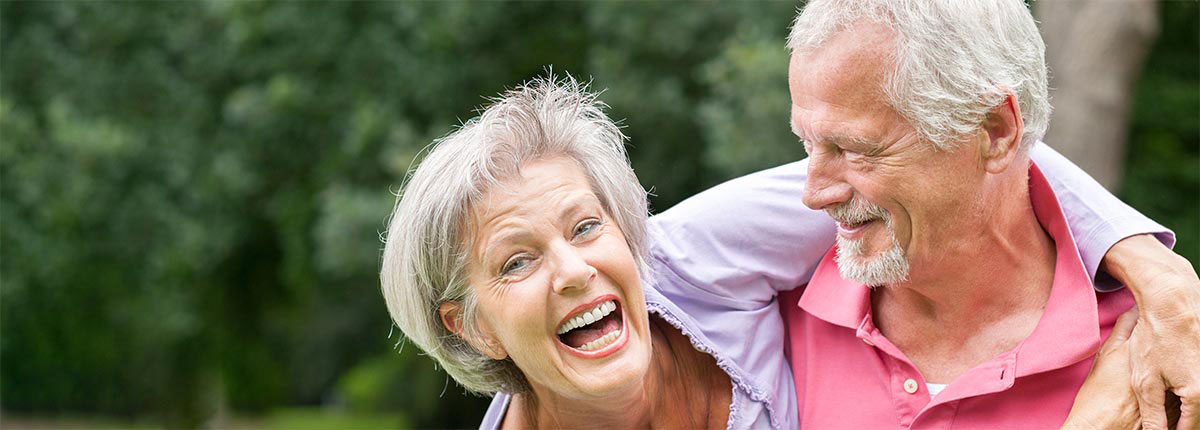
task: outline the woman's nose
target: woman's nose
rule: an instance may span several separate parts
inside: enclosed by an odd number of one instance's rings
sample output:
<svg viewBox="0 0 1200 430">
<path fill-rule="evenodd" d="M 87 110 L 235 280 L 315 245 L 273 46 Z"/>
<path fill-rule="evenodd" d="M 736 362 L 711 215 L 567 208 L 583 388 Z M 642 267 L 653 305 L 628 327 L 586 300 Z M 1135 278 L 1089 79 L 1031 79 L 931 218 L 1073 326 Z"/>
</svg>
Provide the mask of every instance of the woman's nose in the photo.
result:
<svg viewBox="0 0 1200 430">
<path fill-rule="evenodd" d="M 597 270 L 591 266 L 575 247 L 564 243 L 555 253 L 557 257 L 556 272 L 554 276 L 553 286 L 555 293 L 562 294 L 571 288 L 586 289 L 597 275 Z"/>
</svg>

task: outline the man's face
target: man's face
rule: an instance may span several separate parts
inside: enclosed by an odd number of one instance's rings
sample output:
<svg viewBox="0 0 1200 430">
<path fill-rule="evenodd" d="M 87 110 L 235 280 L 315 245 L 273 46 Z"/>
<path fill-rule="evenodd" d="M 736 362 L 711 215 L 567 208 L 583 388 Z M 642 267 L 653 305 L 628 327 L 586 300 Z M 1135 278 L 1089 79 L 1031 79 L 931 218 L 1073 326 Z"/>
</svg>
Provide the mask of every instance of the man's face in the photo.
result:
<svg viewBox="0 0 1200 430">
<path fill-rule="evenodd" d="M 938 151 L 918 134 L 913 125 L 888 105 L 883 90 L 885 72 L 892 70 L 893 35 L 887 28 L 862 22 L 832 36 L 818 49 L 794 54 L 789 65 L 789 84 L 792 102 L 791 123 L 794 132 L 803 140 L 810 159 L 804 202 L 809 208 L 824 210 L 838 222 L 838 262 L 843 276 L 873 286 L 901 283 L 909 277 L 909 261 L 916 263 L 937 254 L 936 245 L 952 235 L 956 219 L 962 210 L 976 210 L 963 202 L 978 181 L 978 158 L 967 144 L 951 151 Z"/>
</svg>

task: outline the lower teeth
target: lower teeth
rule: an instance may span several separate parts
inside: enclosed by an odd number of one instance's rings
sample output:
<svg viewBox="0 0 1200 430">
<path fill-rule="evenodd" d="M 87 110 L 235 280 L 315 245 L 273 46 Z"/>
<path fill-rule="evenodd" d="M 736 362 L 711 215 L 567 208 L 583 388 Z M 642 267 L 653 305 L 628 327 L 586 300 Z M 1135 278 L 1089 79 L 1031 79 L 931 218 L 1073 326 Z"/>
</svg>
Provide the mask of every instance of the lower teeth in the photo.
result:
<svg viewBox="0 0 1200 430">
<path fill-rule="evenodd" d="M 607 345 L 614 341 L 619 333 L 619 331 L 614 331 L 581 346 L 578 349 L 585 351 L 591 351 Z"/>
</svg>

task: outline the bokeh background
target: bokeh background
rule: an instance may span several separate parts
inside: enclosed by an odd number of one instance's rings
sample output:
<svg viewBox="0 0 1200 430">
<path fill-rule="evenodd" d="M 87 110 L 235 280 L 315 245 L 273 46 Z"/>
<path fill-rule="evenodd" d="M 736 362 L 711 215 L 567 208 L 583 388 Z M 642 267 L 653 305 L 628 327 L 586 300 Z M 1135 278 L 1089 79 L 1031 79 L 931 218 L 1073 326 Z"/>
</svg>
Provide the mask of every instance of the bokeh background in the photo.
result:
<svg viewBox="0 0 1200 430">
<path fill-rule="evenodd" d="M 552 68 L 591 80 L 631 138 L 634 166 L 658 211 L 720 181 L 805 156 L 787 128 L 786 54 L 783 41 L 797 2 L 690 3 L 676 2 L 543 3 L 539 2 L 170 2 L 2 1 L 0 5 L 0 424 L 6 428 L 120 427 L 301 428 L 475 427 L 488 400 L 467 395 L 392 327 L 378 289 L 380 236 L 402 178 L 422 148 L 470 116 L 488 97 Z M 1178 251 L 1194 263 L 1200 260 L 1200 8 L 1196 2 L 1066 2 L 1065 11 L 1038 11 L 1040 19 L 1066 35 L 1046 33 L 1060 101 L 1055 118 L 1075 117 L 1073 128 L 1054 123 L 1050 140 L 1131 204 L 1179 233 Z M 1085 92 L 1107 84 L 1116 89 L 1106 98 Z M 1139 13 L 1121 9 L 1142 3 Z"/>
</svg>

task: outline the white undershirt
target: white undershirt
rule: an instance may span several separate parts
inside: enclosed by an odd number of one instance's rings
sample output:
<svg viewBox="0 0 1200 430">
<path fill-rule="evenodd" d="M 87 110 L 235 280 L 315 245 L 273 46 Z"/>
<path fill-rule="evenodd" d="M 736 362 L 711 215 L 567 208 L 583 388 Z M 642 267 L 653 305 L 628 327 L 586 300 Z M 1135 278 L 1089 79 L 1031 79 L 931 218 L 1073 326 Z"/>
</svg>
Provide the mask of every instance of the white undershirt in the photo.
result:
<svg viewBox="0 0 1200 430">
<path fill-rule="evenodd" d="M 940 393 L 943 389 L 947 387 L 948 384 L 942 384 L 926 383 L 931 399 Z"/>
</svg>

